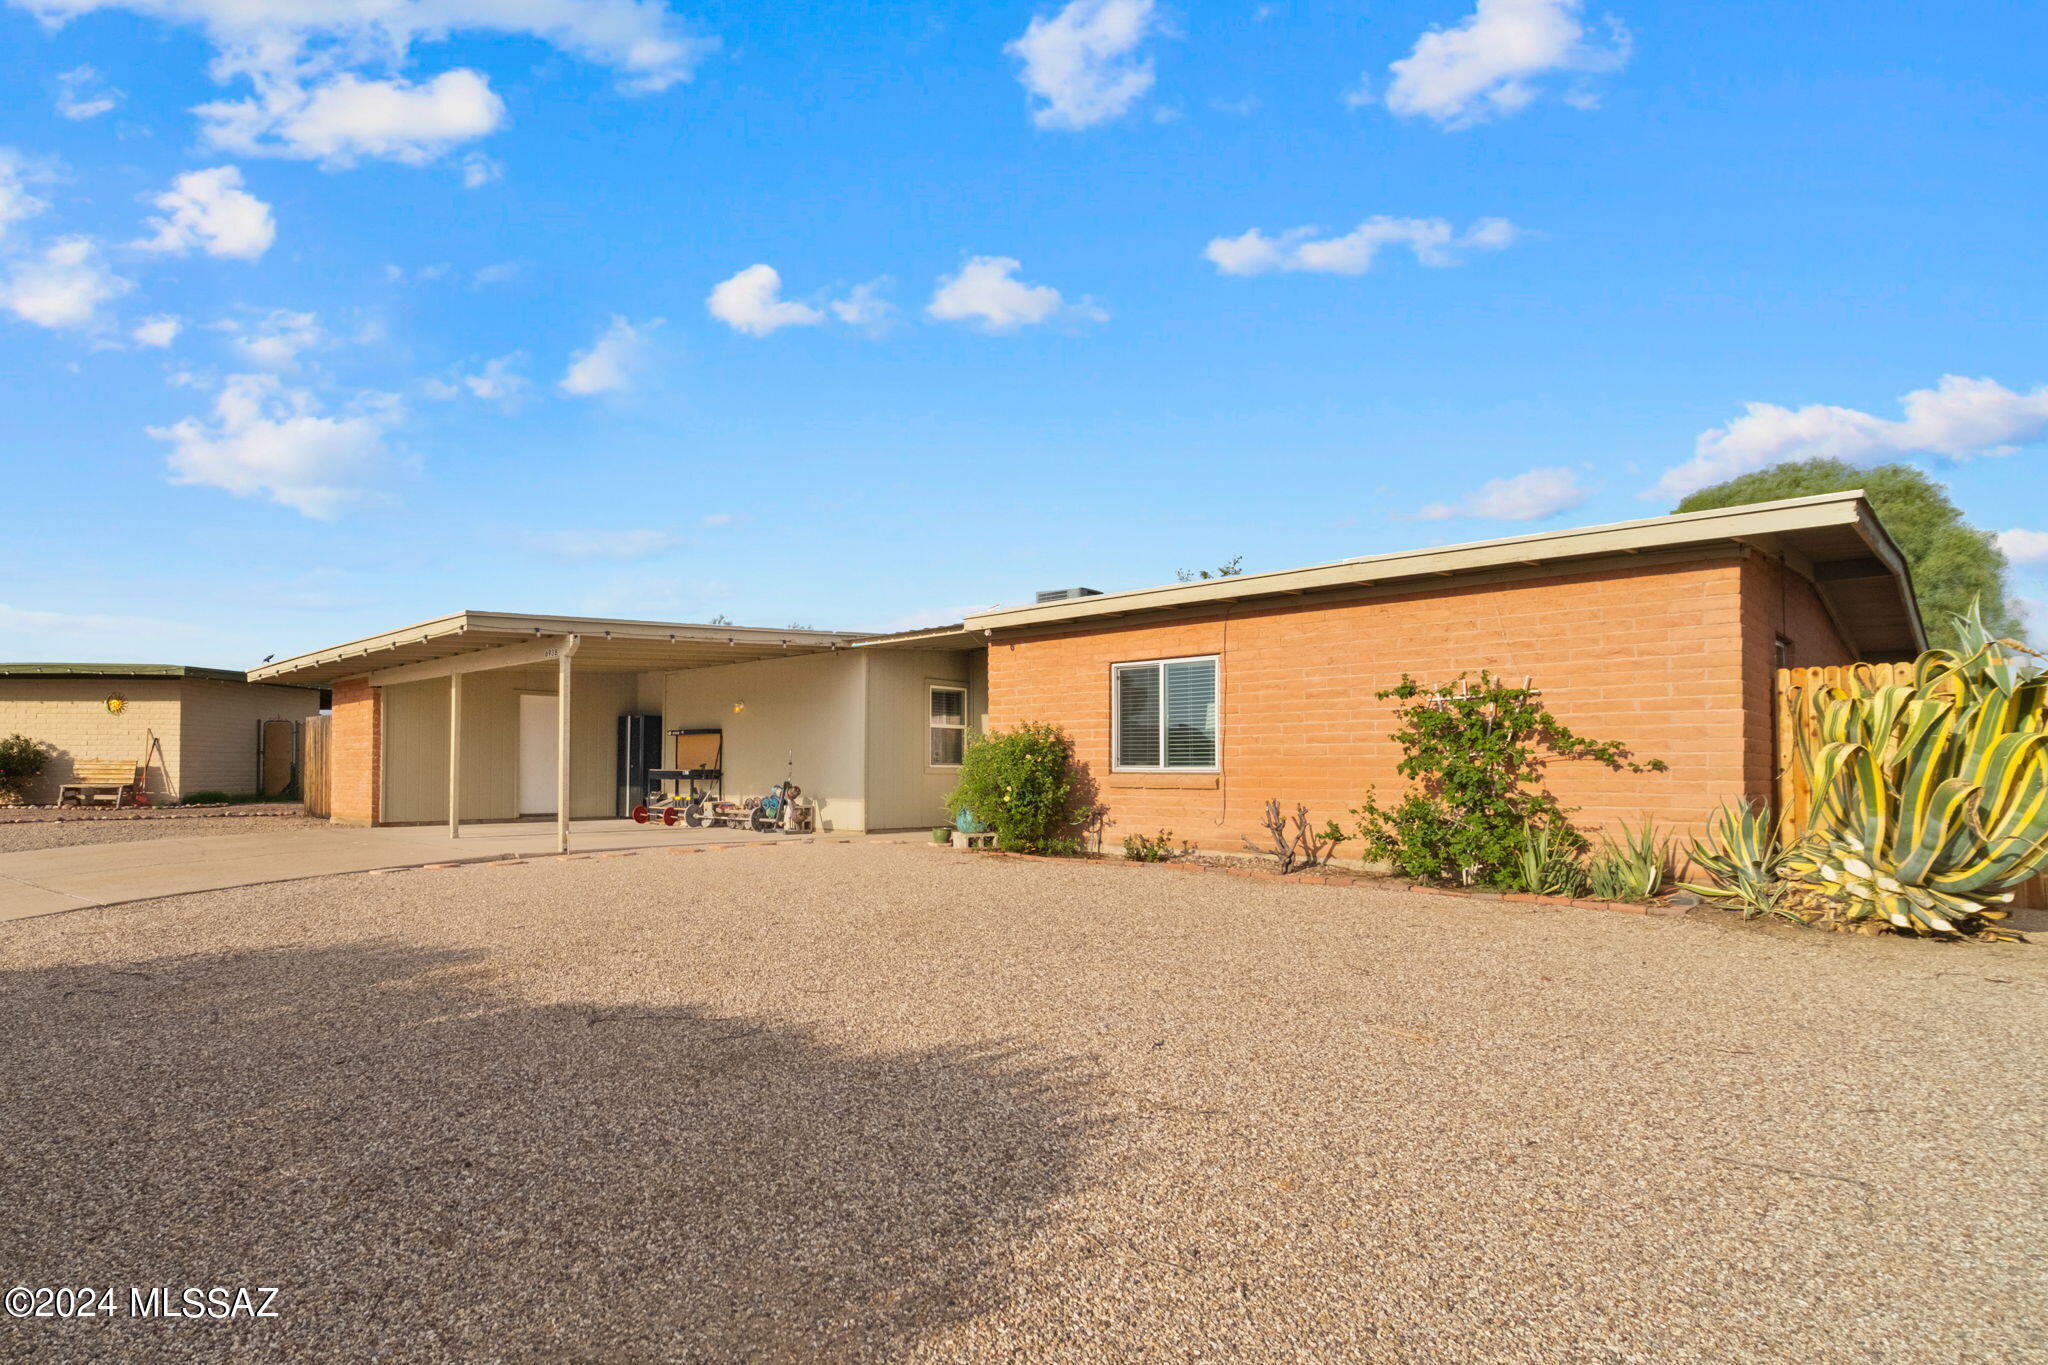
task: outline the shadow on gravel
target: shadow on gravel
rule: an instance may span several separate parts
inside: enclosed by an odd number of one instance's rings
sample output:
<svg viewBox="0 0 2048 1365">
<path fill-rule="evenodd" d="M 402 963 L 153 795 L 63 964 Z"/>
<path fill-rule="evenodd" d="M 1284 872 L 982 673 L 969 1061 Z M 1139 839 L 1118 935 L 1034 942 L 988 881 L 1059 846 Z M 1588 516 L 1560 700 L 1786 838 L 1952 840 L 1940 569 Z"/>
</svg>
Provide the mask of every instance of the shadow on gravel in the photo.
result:
<svg viewBox="0 0 2048 1365">
<path fill-rule="evenodd" d="M 277 1322 L 8 1322 L 3 1331 L 40 1358 L 195 1355 L 252 1347 L 318 1358 L 887 1359 L 1001 1299 L 1013 1250 L 1042 1226 L 1096 1133 L 1089 1077 L 1003 1052 L 945 1049 L 876 1055 L 852 1052 L 773 1019 L 715 1017 L 692 1007 L 609 1008 L 525 1003 L 504 996 L 484 955 L 385 945 L 196 957 L 0 973 L 0 1172 L 0 1258 L 8 1284 L 114 1285 L 125 1311 L 128 1285 L 280 1285 Z"/>
</svg>

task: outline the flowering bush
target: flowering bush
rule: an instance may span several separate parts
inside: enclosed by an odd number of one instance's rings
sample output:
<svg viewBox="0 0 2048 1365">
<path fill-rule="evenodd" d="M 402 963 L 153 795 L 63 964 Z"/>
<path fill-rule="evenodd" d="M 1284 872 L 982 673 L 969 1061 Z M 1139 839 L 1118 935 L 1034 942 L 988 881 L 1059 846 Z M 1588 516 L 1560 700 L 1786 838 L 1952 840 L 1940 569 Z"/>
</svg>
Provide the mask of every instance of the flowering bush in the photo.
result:
<svg viewBox="0 0 2048 1365">
<path fill-rule="evenodd" d="M 994 830 L 1000 848 L 1020 852 L 1070 854 L 1079 850 L 1077 833 L 1090 807 L 1074 771 L 1072 742 L 1062 729 L 1046 723 L 1025 723 L 1014 730 L 971 737 L 966 747 L 958 785 L 946 800 L 948 810 L 957 816 L 963 808 Z"/>
</svg>

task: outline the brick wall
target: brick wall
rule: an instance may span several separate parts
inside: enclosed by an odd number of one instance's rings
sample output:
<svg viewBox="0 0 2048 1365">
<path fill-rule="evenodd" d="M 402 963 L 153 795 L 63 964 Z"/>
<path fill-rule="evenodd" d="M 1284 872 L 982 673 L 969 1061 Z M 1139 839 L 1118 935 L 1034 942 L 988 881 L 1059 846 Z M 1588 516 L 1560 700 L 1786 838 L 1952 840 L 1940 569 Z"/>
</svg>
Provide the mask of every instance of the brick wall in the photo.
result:
<svg viewBox="0 0 2048 1365">
<path fill-rule="evenodd" d="M 1778 665 L 1778 640 L 1786 641 L 1785 667 L 1821 667 L 1853 663 L 1857 658 L 1842 639 L 1809 581 L 1774 561 L 1755 556 L 1742 564 L 1744 706 L 1749 719 L 1744 746 L 1745 796 L 1757 801 L 1772 802 L 1775 788 L 1775 675 Z"/>
<path fill-rule="evenodd" d="M 1669 773 L 1618 774 L 1584 763 L 1554 763 L 1549 784 L 1584 826 L 1651 815 L 1670 829 L 1695 830 L 1721 801 L 1767 790 L 1771 715 L 1768 676 L 1758 690 L 1757 657 L 1767 660 L 1778 629 L 1793 635 L 1800 655 L 1840 650 L 1817 609 L 1798 602 L 1805 583 L 1782 590 L 1775 571 L 1732 554 L 1719 559 L 1623 567 L 1480 586 L 1459 585 L 1344 601 L 1285 605 L 1265 602 L 1145 624 L 1044 632 L 989 648 L 989 724 L 1000 729 L 1027 720 L 1054 721 L 1069 730 L 1110 814 L 1109 839 L 1164 827 L 1205 847 L 1229 850 L 1256 829 L 1266 799 L 1308 803 L 1313 817 L 1344 816 L 1375 784 L 1385 796 L 1401 790 L 1390 705 L 1372 696 L 1407 672 L 1430 682 L 1485 668 L 1517 682 L 1531 676 L 1561 721 L 1591 739 L 1623 741 L 1641 758 L 1663 758 Z M 1222 656 L 1220 774 L 1120 774 L 1110 771 L 1110 668 L 1113 663 L 1212 653 Z M 1760 743 L 1766 771 L 1759 781 L 1753 754 Z"/>
<path fill-rule="evenodd" d="M 381 774 L 382 740 L 381 689 L 371 687 L 363 678 L 338 681 L 332 689 L 329 747 L 331 821 L 345 825 L 375 825 L 381 820 Z"/>
</svg>

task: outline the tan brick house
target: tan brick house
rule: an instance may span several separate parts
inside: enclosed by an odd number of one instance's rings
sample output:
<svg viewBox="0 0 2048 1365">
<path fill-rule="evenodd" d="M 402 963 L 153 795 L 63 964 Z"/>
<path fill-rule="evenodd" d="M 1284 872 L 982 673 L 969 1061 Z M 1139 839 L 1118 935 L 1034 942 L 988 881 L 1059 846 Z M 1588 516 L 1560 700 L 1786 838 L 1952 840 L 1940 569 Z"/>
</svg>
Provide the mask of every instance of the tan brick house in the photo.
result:
<svg viewBox="0 0 2048 1365">
<path fill-rule="evenodd" d="M 1925 645 L 1904 559 L 1859 494 L 1847 493 L 1351 560 L 1317 567 L 1042 602 L 969 616 L 963 627 L 986 642 L 990 727 L 1049 720 L 1069 730 L 1099 789 L 1114 832 L 1166 830 L 1209 848 L 1236 849 L 1271 799 L 1307 803 L 1316 816 L 1341 816 L 1372 788 L 1399 789 L 1390 705 L 1373 697 L 1406 673 L 1431 682 L 1482 669 L 1538 685 L 1552 711 L 1574 730 L 1668 762 L 1668 773 L 1621 774 L 1584 764 L 1553 764 L 1550 785 L 1586 824 L 1651 816 L 1668 825 L 1696 828 L 1722 801 L 1771 797 L 1775 668 L 1911 658 Z"/>
<path fill-rule="evenodd" d="M 833 829 L 880 830 L 939 822 L 964 730 L 1050 720 L 1072 733 L 1116 832 L 1165 828 L 1207 847 L 1234 850 L 1270 798 L 1339 817 L 1374 787 L 1398 784 L 1390 707 L 1372 695 L 1407 673 L 1431 681 L 1482 668 L 1539 685 L 1551 709 L 1575 730 L 1668 762 L 1668 772 L 1630 775 L 1559 763 L 1551 785 L 1584 822 L 1650 817 L 1694 828 L 1724 800 L 1770 796 L 1776 667 L 1911 658 L 1925 643 L 1904 559 L 1859 494 L 1844 493 L 1108 594 L 1084 591 L 976 614 L 957 624 L 887 636 L 465 612 L 279 661 L 251 677 L 333 687 L 332 804 L 337 821 L 376 823 L 615 815 L 621 802 L 613 736 L 621 717 L 639 715 L 664 728 L 716 726 L 725 732 L 729 790 L 750 795 L 793 769 Z"/>
</svg>

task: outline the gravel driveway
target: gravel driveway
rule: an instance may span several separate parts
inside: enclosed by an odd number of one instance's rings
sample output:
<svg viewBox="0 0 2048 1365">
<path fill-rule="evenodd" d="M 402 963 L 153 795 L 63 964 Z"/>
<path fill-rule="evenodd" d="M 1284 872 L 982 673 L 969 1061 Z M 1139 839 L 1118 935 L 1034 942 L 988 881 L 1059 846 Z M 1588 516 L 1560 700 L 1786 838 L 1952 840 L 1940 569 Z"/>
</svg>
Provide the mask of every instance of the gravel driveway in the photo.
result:
<svg viewBox="0 0 2048 1365">
<path fill-rule="evenodd" d="M 281 1286 L 275 1322 L 0 1322 L 6 1352 L 24 1357 L 604 1360 L 2016 1361 L 2042 1359 L 2048 965 L 2038 947 L 1932 945 L 1372 891 L 1320 889 L 1175 872 L 983 859 L 901 843 L 818 843 L 331 878 L 58 916 L 0 927 L 0 1169 L 9 1195 L 0 1241 L 8 1284 Z"/>
<path fill-rule="evenodd" d="M 291 816 L 180 815 L 121 818 L 91 818 L 0 821 L 0 854 L 77 845 L 334 828 L 328 820 Z"/>
</svg>

